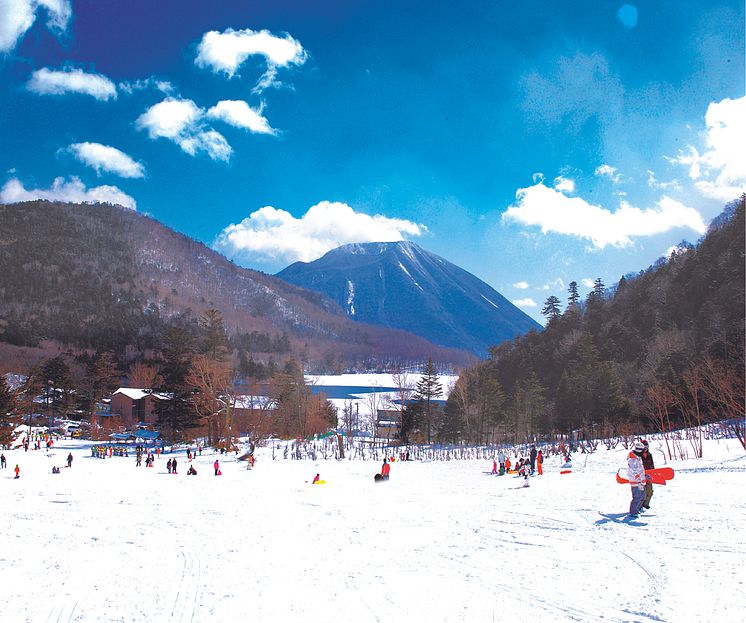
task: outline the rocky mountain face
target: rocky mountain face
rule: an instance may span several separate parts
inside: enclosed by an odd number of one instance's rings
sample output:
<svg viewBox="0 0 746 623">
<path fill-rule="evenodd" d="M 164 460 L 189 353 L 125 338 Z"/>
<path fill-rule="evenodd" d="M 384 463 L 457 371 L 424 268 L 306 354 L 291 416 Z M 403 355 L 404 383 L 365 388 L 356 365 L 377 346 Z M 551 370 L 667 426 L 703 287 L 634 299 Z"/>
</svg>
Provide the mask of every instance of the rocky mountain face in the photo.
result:
<svg viewBox="0 0 746 623">
<path fill-rule="evenodd" d="M 157 346 L 160 330 L 172 317 L 186 313 L 196 316 L 213 307 L 221 311 L 229 331 L 288 334 L 295 355 L 348 361 L 369 356 L 378 359 L 426 359 L 429 355 L 441 361 L 462 364 L 471 357 L 464 351 L 456 352 L 437 347 L 418 336 L 353 322 L 327 297 L 290 284 L 271 275 L 239 267 L 211 249 L 137 212 L 112 205 L 83 205 L 36 201 L 0 206 L 0 341 L 25 346 L 47 339 L 82 348 L 145 350 Z"/>
<path fill-rule="evenodd" d="M 316 261 L 294 263 L 276 275 L 283 280 L 324 295 L 335 301 L 349 317 L 361 322 L 406 330 L 444 347 L 466 349 L 478 355 L 485 355 L 490 346 L 542 327 L 491 287 L 470 273 L 411 242 L 351 244 L 334 249 Z"/>
</svg>

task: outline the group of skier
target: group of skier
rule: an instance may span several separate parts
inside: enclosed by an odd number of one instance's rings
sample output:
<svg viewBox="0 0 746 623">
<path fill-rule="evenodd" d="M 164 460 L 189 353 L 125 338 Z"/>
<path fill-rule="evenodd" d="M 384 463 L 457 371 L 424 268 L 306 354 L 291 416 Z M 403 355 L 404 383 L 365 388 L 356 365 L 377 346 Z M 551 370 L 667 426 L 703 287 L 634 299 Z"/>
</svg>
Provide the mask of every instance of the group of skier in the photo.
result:
<svg viewBox="0 0 746 623">
<path fill-rule="evenodd" d="M 525 479 L 534 474 L 543 475 L 543 463 L 544 459 L 542 450 L 537 450 L 534 444 L 530 449 L 529 458 L 520 457 L 515 464 L 512 463 L 509 456 L 502 451 L 498 452 L 497 458 L 493 460 L 492 474 L 501 475 L 508 473 L 517 473 Z"/>
</svg>

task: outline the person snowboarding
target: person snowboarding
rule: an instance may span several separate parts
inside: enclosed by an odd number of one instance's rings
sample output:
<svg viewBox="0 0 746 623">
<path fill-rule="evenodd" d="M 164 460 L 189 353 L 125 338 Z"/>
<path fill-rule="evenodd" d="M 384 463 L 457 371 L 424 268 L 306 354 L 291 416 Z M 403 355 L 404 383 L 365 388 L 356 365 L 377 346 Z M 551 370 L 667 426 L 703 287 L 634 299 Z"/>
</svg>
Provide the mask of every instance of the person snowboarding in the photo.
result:
<svg viewBox="0 0 746 623">
<path fill-rule="evenodd" d="M 641 458 L 642 460 L 644 470 L 646 471 L 655 469 L 654 460 L 652 454 L 649 449 L 649 445 L 647 440 L 642 440 L 644 450 Z M 653 493 L 653 487 L 652 476 L 646 473 L 645 495 L 641 509 L 650 509 L 650 503 Z"/>
<path fill-rule="evenodd" d="M 220 472 L 220 468 L 218 459 L 216 459 L 213 464 L 214 470 L 214 475 L 217 476 L 218 476 Z"/>
<path fill-rule="evenodd" d="M 633 449 L 628 456 L 628 479 L 631 489 L 632 499 L 630 503 L 630 508 L 628 516 L 632 519 L 636 519 L 639 515 L 641 506 L 645 497 L 645 491 L 646 479 L 642 459 L 642 455 L 644 451 L 644 445 L 639 440 L 634 443 Z"/>
<path fill-rule="evenodd" d="M 67 467 L 70 469 L 73 461 L 73 457 L 72 453 L 69 453 L 67 457 Z"/>
<path fill-rule="evenodd" d="M 386 458 L 384 458 L 383 463 L 381 470 L 381 475 L 384 481 L 385 480 L 389 480 L 390 468 L 390 464 L 388 463 Z"/>
<path fill-rule="evenodd" d="M 14 469 L 15 475 L 15 479 L 17 479 L 19 478 L 20 470 L 19 466 L 17 463 Z"/>
<path fill-rule="evenodd" d="M 543 475 L 543 454 L 541 450 L 539 450 L 536 457 L 536 465 L 537 471 L 539 476 Z"/>
</svg>

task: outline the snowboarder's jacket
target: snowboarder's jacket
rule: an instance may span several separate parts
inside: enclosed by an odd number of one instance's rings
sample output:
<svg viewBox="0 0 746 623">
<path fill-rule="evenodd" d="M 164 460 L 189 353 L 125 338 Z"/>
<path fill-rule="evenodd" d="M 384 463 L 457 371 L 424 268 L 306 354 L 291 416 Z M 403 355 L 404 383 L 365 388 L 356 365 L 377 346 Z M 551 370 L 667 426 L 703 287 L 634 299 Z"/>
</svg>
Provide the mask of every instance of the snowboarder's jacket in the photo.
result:
<svg viewBox="0 0 746 623">
<path fill-rule="evenodd" d="M 390 465 L 386 462 L 385 461 L 381 469 L 381 475 L 385 477 L 390 475 Z"/>
<path fill-rule="evenodd" d="M 646 449 L 642 456 L 642 460 L 643 466 L 645 470 L 653 469 L 655 468 L 654 461 L 653 457 L 649 449 Z"/>
<path fill-rule="evenodd" d="M 645 476 L 643 464 L 640 456 L 634 452 L 630 452 L 628 458 L 628 479 L 631 486 L 644 486 L 645 480 Z"/>
</svg>

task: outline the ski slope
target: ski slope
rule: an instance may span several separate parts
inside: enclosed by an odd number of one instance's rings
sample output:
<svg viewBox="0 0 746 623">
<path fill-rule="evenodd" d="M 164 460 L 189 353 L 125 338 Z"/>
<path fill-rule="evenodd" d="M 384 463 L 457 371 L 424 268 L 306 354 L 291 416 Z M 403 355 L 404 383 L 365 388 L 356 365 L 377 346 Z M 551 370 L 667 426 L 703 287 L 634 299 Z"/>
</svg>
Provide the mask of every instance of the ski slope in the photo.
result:
<svg viewBox="0 0 746 623">
<path fill-rule="evenodd" d="M 574 456 L 574 472 L 559 475 L 560 458 L 547 457 L 544 476 L 532 478 L 527 489 L 518 477 L 485 475 L 492 465 L 484 461 L 394 462 L 389 483 L 374 484 L 377 461 L 272 461 L 269 449 L 258 449 L 256 468 L 247 472 L 246 463 L 206 451 L 193 462 L 199 475 L 188 476 L 185 450 L 177 453 L 180 474 L 168 475 L 162 456 L 152 469 L 135 466 L 135 458 L 92 459 L 86 442 L 61 441 L 53 451 L 5 451 L 9 468 L 0 472 L 0 583 L 0 620 L 10 622 L 135 621 L 187 623 L 247 620 L 254 622 L 490 622 L 494 621 L 685 622 L 746 619 L 744 558 L 746 553 L 746 457 L 736 441 L 705 442 L 705 458 L 674 463 L 675 480 L 656 488 L 651 509 L 632 525 L 618 520 L 630 504 L 629 486 L 615 483 L 615 472 L 624 462 L 624 449 Z M 52 465 L 62 466 L 70 448 L 74 456 L 73 467 L 52 475 Z M 212 461 L 219 457 L 223 476 L 213 476 Z M 327 485 L 308 484 L 318 472 Z M 14 464 L 21 466 L 21 478 L 13 479 Z M 656 465 L 665 465 L 660 452 L 655 451 Z"/>
</svg>

